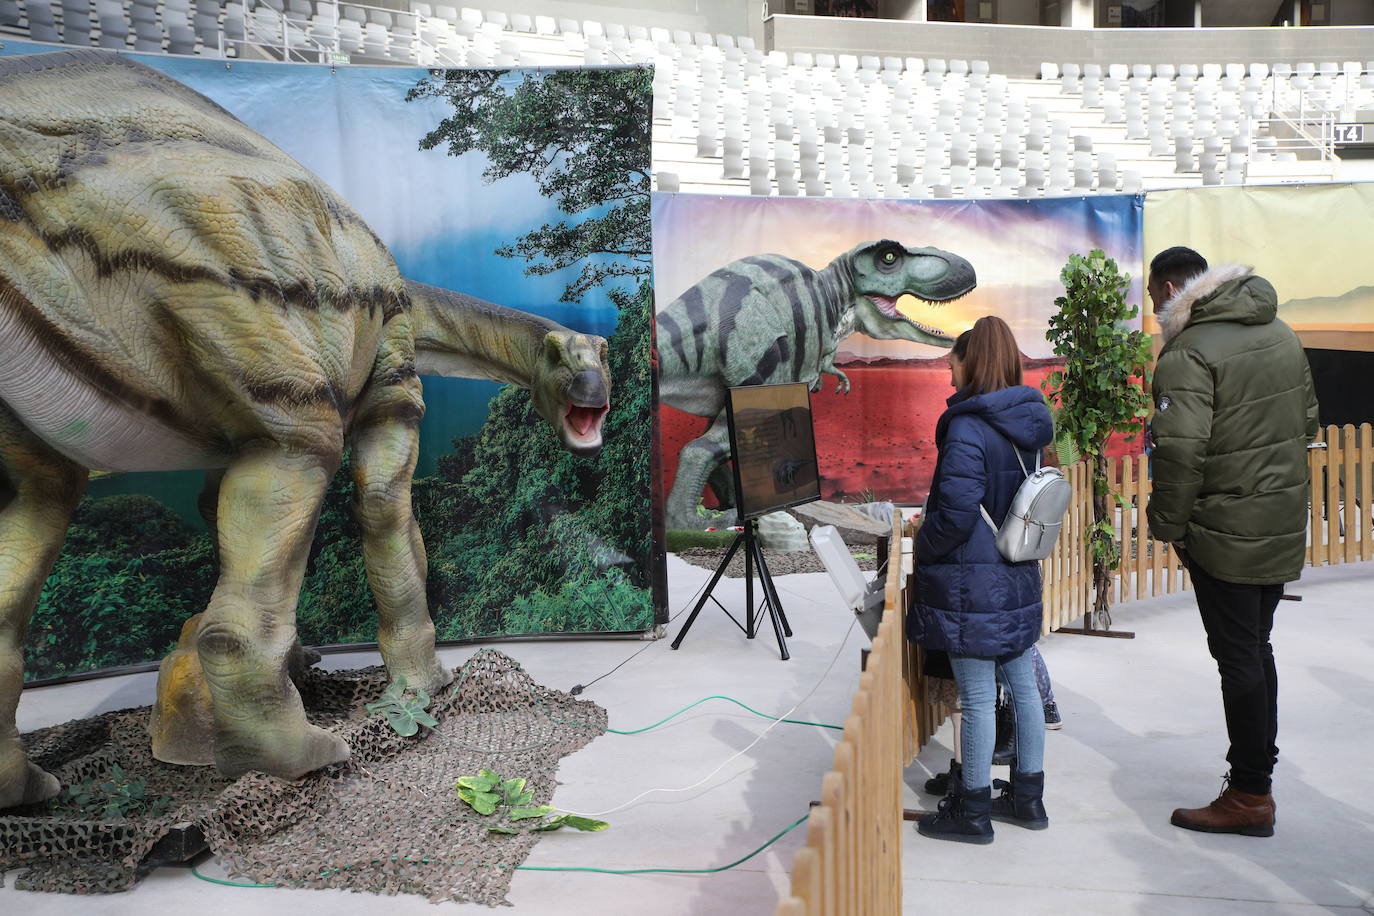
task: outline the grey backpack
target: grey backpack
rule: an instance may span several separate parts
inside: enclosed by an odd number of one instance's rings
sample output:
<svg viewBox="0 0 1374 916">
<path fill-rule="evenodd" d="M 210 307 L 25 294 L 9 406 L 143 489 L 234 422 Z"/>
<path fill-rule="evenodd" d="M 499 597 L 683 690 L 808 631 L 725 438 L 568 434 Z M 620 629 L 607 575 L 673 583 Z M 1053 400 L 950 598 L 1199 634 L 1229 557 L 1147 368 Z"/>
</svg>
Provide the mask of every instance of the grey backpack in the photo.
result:
<svg viewBox="0 0 1374 916">
<path fill-rule="evenodd" d="M 1057 468 L 1040 468 L 1040 456 L 1037 450 L 1035 471 L 1028 471 L 1014 442 L 1013 450 L 1026 478 L 1014 495 L 1007 516 L 999 529 L 984 506 L 979 504 L 984 520 L 994 533 L 999 553 L 1010 562 L 1041 560 L 1049 555 L 1060 533 L 1063 519 L 1072 498 L 1072 487 Z"/>
</svg>

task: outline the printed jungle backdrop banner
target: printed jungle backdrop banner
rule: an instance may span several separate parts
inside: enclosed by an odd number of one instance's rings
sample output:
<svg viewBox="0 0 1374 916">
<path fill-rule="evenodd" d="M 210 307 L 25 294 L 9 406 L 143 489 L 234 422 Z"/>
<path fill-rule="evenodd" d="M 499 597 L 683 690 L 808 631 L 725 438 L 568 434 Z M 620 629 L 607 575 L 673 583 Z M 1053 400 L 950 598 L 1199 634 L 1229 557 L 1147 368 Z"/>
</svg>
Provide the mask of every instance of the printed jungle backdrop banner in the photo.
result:
<svg viewBox="0 0 1374 916">
<path fill-rule="evenodd" d="M 404 277 L 552 319 L 574 331 L 608 337 L 612 393 L 600 456 L 582 459 L 563 449 L 550 425 L 535 415 L 526 390 L 489 381 L 423 378 L 426 405 L 412 499 L 428 552 L 430 610 L 442 641 L 511 634 L 646 630 L 666 617 L 652 550 L 650 450 L 653 394 L 650 359 L 649 196 L 650 71 L 633 69 L 432 72 L 408 68 L 337 68 L 133 56 L 213 99 L 319 176 L 345 198 L 388 246 Z M 216 579 L 215 549 L 196 508 L 202 473 L 95 474 L 38 605 L 28 637 L 25 676 L 30 680 L 157 660 L 174 646 L 183 621 L 206 606 Z M 353 488 L 345 464 L 327 496 L 298 611 L 299 638 L 308 646 L 375 640 L 376 620 L 349 506 Z M 3 55 L 49 50 L 20 42 L 5 42 Z"/>
<path fill-rule="evenodd" d="M 1023 353 L 1027 384 L 1035 386 L 1058 364 L 1045 335 L 1056 297 L 1064 293 L 1058 277 L 1070 254 L 1101 248 L 1132 276 L 1129 302 L 1142 302 L 1140 196 L 980 201 L 882 201 L 847 199 L 786 199 L 654 194 L 653 209 L 655 297 L 659 319 L 656 342 L 661 362 L 670 343 L 662 317 L 685 292 L 705 315 L 718 295 L 699 282 L 738 259 L 768 254 L 785 256 L 817 271 L 865 241 L 892 240 L 909 249 L 935 247 L 967 259 L 977 273 L 977 288 L 956 300 L 941 305 L 902 295 L 895 307 L 911 319 L 955 337 L 983 315 L 996 314 L 1010 323 Z M 837 341 L 834 365 L 848 376 L 852 388 L 843 395 L 834 376 L 822 375 L 823 388 L 812 396 L 823 499 L 851 501 L 877 499 L 918 505 L 925 497 L 935 467 L 935 422 L 952 392 L 946 349 L 909 340 L 879 339 L 856 333 Z M 671 490 L 681 448 L 704 431 L 710 421 L 664 404 L 660 411 L 664 492 Z M 789 336 L 788 357 L 798 350 L 790 317 L 778 329 Z M 792 315 L 790 303 L 781 301 L 781 315 Z M 709 491 L 703 504 L 715 504 Z"/>
<path fill-rule="evenodd" d="M 1146 203 L 1146 263 L 1157 252 L 1178 244 L 1196 249 L 1213 265 L 1236 263 L 1249 265 L 1274 285 L 1279 299 L 1279 317 L 1295 329 L 1307 352 L 1320 405 L 1322 425 L 1374 422 L 1374 403 L 1369 394 L 1374 385 L 1374 262 L 1370 255 L 1374 229 L 1374 183 L 1190 189 L 1150 194 Z M 1147 325 L 1157 334 L 1152 317 Z"/>
</svg>

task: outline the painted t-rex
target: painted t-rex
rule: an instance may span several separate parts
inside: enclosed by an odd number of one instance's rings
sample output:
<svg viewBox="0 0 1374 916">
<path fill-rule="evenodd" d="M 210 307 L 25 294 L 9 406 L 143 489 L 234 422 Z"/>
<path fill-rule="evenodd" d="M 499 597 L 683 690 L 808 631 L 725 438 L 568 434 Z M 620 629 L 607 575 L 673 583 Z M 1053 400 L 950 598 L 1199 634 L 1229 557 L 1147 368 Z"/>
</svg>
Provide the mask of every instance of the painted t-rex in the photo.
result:
<svg viewBox="0 0 1374 916">
<path fill-rule="evenodd" d="M 453 677 L 438 660 L 425 594 L 426 556 L 410 503 L 425 373 L 494 379 L 530 388 L 535 408 L 573 452 L 596 453 L 610 399 L 604 341 L 539 318 L 402 279 L 388 250 L 346 202 L 310 172 L 210 100 L 155 70 L 97 51 L 0 58 L 0 598 L 0 809 L 56 795 L 58 782 L 25 759 L 16 728 L 25 629 L 91 470 L 208 469 L 221 563 L 218 582 L 198 629 L 197 654 L 212 703 L 214 761 L 227 776 L 255 769 L 288 779 L 349 757 L 345 742 L 308 722 L 287 670 L 295 642 L 295 610 L 324 489 L 350 447 L 365 565 L 379 613 L 379 646 L 390 676 L 433 692 Z"/>
<path fill-rule="evenodd" d="M 698 528 L 702 523 L 695 510 L 703 488 L 731 456 L 724 405 L 727 387 L 802 381 L 819 391 L 823 375 L 837 375 L 839 392 L 849 391 L 849 379 L 833 362 L 840 342 L 856 331 L 878 339 L 899 339 L 949 348 L 954 341 L 942 331 L 910 318 L 898 310 L 898 298 L 907 294 L 935 305 L 962 297 L 976 286 L 975 270 L 965 258 L 934 248 L 908 248 L 892 240 L 862 243 L 818 271 L 783 255 L 767 254 L 738 259 L 711 273 L 657 313 L 657 346 L 661 370 L 661 402 L 686 412 L 714 420 L 703 435 L 683 447 L 666 509 L 668 528 Z"/>
</svg>

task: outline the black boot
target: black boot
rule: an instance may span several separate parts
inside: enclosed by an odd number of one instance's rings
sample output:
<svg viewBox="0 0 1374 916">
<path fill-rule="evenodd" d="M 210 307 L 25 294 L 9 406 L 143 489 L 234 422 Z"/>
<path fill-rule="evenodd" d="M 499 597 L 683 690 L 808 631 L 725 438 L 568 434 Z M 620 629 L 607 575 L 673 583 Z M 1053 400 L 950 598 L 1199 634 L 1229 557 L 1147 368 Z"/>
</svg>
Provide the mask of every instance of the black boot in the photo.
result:
<svg viewBox="0 0 1374 916">
<path fill-rule="evenodd" d="M 1042 830 L 1048 827 L 1049 820 L 1043 804 L 1044 772 L 1028 774 L 1015 772 L 1014 767 L 1010 784 L 1004 780 L 995 780 L 993 786 L 1004 791 L 991 804 L 991 819 L 1016 824 L 1031 830 Z"/>
<path fill-rule="evenodd" d="M 974 790 L 963 788 L 959 794 L 950 794 L 940 801 L 937 812 L 921 817 L 917 823 L 917 832 L 931 838 L 983 845 L 993 842 L 994 834 L 990 819 L 991 788 L 985 787 Z"/>
<path fill-rule="evenodd" d="M 933 776 L 924 783 L 923 789 L 928 794 L 940 797 L 949 794 L 951 790 L 958 791 L 962 786 L 962 776 L 961 765 L 958 761 L 951 759 L 949 771 Z"/>
<path fill-rule="evenodd" d="M 996 739 L 992 763 L 999 766 L 1012 764 L 1015 757 L 1015 717 L 1013 705 L 1005 699 L 1005 695 L 999 692 L 999 701 L 996 707 Z"/>
</svg>

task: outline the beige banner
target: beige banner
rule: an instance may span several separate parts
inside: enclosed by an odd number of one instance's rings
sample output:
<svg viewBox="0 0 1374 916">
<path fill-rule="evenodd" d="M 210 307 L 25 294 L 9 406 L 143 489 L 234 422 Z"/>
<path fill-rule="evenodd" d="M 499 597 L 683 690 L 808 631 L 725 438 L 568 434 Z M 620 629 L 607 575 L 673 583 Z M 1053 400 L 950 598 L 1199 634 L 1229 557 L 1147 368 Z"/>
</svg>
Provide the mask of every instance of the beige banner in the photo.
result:
<svg viewBox="0 0 1374 916">
<path fill-rule="evenodd" d="M 1337 184 L 1186 189 L 1148 194 L 1145 203 L 1144 236 L 1146 265 L 1156 253 L 1174 245 L 1185 245 L 1198 251 L 1212 264 L 1240 263 L 1250 265 L 1277 288 L 1280 317 L 1296 330 L 1306 348 L 1374 351 L 1374 183 Z M 1156 331 L 1152 321 L 1147 321 L 1146 328 Z"/>
</svg>

